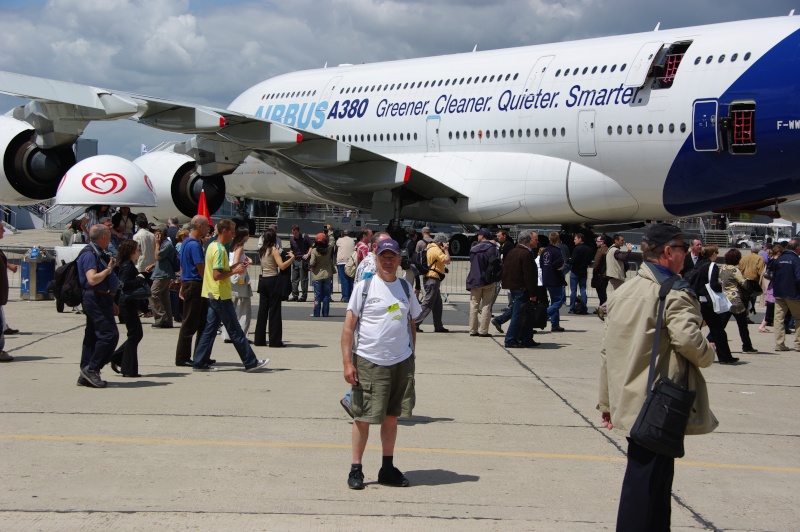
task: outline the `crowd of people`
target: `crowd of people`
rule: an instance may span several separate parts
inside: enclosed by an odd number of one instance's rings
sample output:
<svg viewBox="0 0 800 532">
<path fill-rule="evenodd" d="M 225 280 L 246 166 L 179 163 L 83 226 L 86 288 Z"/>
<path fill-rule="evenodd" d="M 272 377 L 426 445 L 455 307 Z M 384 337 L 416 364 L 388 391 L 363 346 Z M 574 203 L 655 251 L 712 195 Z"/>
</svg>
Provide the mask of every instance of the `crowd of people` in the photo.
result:
<svg viewBox="0 0 800 532">
<path fill-rule="evenodd" d="M 246 372 L 264 368 L 270 360 L 257 358 L 251 345 L 283 348 L 281 302 L 307 300 L 310 276 L 314 295 L 312 318 L 329 316 L 334 276 L 338 274 L 347 309 L 341 339 L 344 379 L 351 387 L 340 403 L 352 418 L 352 462 L 347 482 L 350 489 L 364 489 L 363 457 L 371 424 L 380 425 L 383 456 L 377 482 L 401 488 L 410 483 L 393 462 L 398 417 L 411 415 L 415 401 L 414 381 L 416 338 L 429 314 L 436 333 L 445 333 L 441 287 L 451 261 L 446 238 L 425 227 L 419 234 L 409 229 L 401 245 L 388 233 L 361 229 L 357 239 L 326 227 L 312 238 L 295 225 L 286 251 L 272 226 L 259 237 L 259 309 L 252 343 L 247 338 L 253 296 L 244 247 L 250 236 L 246 228 L 236 228 L 231 220 L 220 220 L 213 230 L 207 217 L 196 215 L 184 231 L 176 225 L 149 224 L 144 216 L 112 218 L 106 209 L 98 209 L 92 223 L 71 224 L 69 242 L 88 227 L 88 243 L 76 259 L 87 321 L 77 385 L 105 388 L 100 372 L 106 364 L 125 377 L 139 377 L 137 347 L 143 338 L 142 317 L 153 316 L 153 327 L 170 328 L 175 320 L 181 322 L 176 348 L 176 365 L 203 372 L 215 371 L 212 349 L 218 330 L 224 327 L 223 340 L 234 344 Z M 606 324 L 602 348 L 598 408 L 603 426 L 627 433 L 628 457 L 618 512 L 618 529 L 642 530 L 669 529 L 674 458 L 639 440 L 634 430 L 655 373 L 694 391 L 694 402 L 684 430 L 687 435 L 709 433 L 718 426 L 700 369 L 711 365 L 715 356 L 722 365 L 736 365 L 725 328 L 732 317 L 736 321 L 743 354 L 755 353 L 749 329 L 759 296 L 767 311 L 757 331 L 774 335 L 775 351 L 790 351 L 785 338 L 794 329 L 794 349 L 800 350 L 800 329 L 793 323 L 800 310 L 800 239 L 754 246 L 744 257 L 738 249 L 729 249 L 718 265 L 719 248 L 668 224 L 653 224 L 645 230 L 642 246 L 643 263 L 632 278 L 628 275 L 632 249 L 621 234 L 596 236 L 593 250 L 582 233 L 572 234 L 573 250 L 564 245 L 558 232 L 544 237 L 529 229 L 520 232 L 515 243 L 506 230 L 479 229 L 470 252 L 466 288 L 470 295 L 469 336 L 490 337 L 490 324 L 503 334 L 505 348 L 537 348 L 528 308 L 543 307 L 552 332 L 563 332 L 559 317 L 570 285 L 569 314 L 587 314 L 587 285 L 591 266 L 591 284 L 600 299 L 595 312 Z M 0 251 L 0 321 L 8 293 L 7 270 L 14 271 Z M 508 306 L 495 317 L 491 313 L 501 290 L 507 290 Z M 127 338 L 120 346 L 115 316 L 126 326 Z M 2 350 L 4 338 L 0 333 L 1 361 L 13 360 Z M 169 297 L 177 289 L 179 306 Z"/>
</svg>

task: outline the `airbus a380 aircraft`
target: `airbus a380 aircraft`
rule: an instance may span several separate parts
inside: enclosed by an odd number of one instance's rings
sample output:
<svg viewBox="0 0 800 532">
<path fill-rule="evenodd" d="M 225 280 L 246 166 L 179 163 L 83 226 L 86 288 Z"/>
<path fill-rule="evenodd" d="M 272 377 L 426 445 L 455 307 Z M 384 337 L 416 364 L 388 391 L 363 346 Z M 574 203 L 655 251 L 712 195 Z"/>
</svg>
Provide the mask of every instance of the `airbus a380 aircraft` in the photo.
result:
<svg viewBox="0 0 800 532">
<path fill-rule="evenodd" d="M 0 92 L 33 100 L 0 118 L 0 148 L 3 152 L 0 204 L 53 198 L 61 176 L 75 162 L 71 147 L 89 121 L 127 118 L 164 130 L 193 134 L 190 140 L 165 146 L 133 161 L 149 175 L 158 195 L 157 217 L 195 213 L 199 190 L 205 188 L 213 212 L 227 194 L 275 200 L 328 202 L 370 211 L 378 219 L 412 218 L 448 222 L 508 224 L 593 224 L 669 218 L 703 213 L 781 209 L 783 216 L 800 214 L 800 19 L 789 16 L 509 49 L 363 65 L 345 65 L 278 76 L 250 88 L 224 110 L 10 73 L 0 73 Z M 86 203 L 108 203 L 114 192 L 112 182 L 102 199 L 89 193 Z"/>
</svg>

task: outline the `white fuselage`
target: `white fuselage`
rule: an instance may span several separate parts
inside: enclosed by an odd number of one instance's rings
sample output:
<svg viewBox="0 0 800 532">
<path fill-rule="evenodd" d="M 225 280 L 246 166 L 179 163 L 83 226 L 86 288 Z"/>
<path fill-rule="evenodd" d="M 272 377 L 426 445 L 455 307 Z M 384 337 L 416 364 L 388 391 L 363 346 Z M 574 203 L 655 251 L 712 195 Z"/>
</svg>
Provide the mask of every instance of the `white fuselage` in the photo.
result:
<svg viewBox="0 0 800 532">
<path fill-rule="evenodd" d="M 391 158 L 433 177 L 461 196 L 450 202 L 422 202 L 405 206 L 403 214 L 463 222 L 551 222 L 620 221 L 673 218 L 675 211 L 664 204 L 668 174 L 694 130 L 693 103 L 702 98 L 718 99 L 756 62 L 800 27 L 800 19 L 788 17 L 646 33 L 555 44 L 363 65 L 351 65 L 287 74 L 256 85 L 239 96 L 228 108 L 327 136 Z M 347 202 L 308 181 L 301 182 L 251 158 L 226 180 L 229 194 L 280 200 Z M 658 89 L 647 71 L 661 46 L 690 42 L 671 87 Z M 797 198 L 799 190 L 786 190 L 784 198 Z M 723 206 L 707 202 L 705 212 Z M 758 98 L 758 94 L 742 94 L 739 98 Z M 794 107 L 786 116 L 794 118 Z"/>
</svg>

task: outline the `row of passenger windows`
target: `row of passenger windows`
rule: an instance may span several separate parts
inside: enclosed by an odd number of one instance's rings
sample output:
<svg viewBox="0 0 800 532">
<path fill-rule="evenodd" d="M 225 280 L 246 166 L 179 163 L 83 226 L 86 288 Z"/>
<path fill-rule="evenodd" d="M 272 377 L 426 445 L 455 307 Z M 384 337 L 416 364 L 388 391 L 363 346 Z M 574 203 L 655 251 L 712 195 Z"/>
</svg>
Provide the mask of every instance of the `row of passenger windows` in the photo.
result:
<svg viewBox="0 0 800 532">
<path fill-rule="evenodd" d="M 512 78 L 511 74 L 502 75 L 488 75 L 464 78 L 460 79 L 456 78 L 451 81 L 450 79 L 442 80 L 424 81 L 406 83 L 387 84 L 382 87 L 380 85 L 352 87 L 344 88 L 340 89 L 340 94 L 344 94 L 355 93 L 393 90 L 403 90 L 407 89 L 422 88 L 456 85 L 484 83 L 489 82 L 500 81 L 518 80 L 519 74 L 515 73 Z"/>
<path fill-rule="evenodd" d="M 492 138 L 523 138 L 523 129 L 513 130 L 504 130 L 470 131 L 449 131 L 448 136 L 449 140 L 473 139 Z M 335 140 L 346 142 L 365 142 L 402 141 L 418 140 L 417 133 L 394 134 L 336 135 Z M 532 136 L 536 138 L 549 136 L 554 138 L 558 136 L 566 137 L 566 130 L 563 126 L 559 131 L 557 128 L 525 129 L 524 136 L 528 138 Z M 663 134 L 665 130 L 664 124 L 653 125 L 649 123 L 646 127 L 648 134 L 652 134 L 657 128 L 658 134 Z M 634 126 L 628 124 L 626 128 L 618 124 L 616 131 L 618 135 L 622 135 L 625 130 L 629 135 L 633 134 Z M 635 127 L 638 134 L 643 134 L 645 128 L 641 124 Z M 675 132 L 675 125 L 671 123 L 665 128 L 671 133 Z M 681 133 L 686 133 L 686 123 L 680 123 L 679 128 Z M 607 127 L 608 135 L 613 135 L 615 129 L 612 125 Z"/>
<path fill-rule="evenodd" d="M 442 80 L 412 82 L 387 84 L 382 87 L 378 85 L 341 88 L 339 94 L 344 94 L 393 90 L 419 89 L 423 88 L 456 85 L 498 82 L 518 79 L 519 74 L 515 73 L 512 78 L 511 74 L 490 75 Z M 262 99 L 305 97 L 312 97 L 316 95 L 316 90 L 308 90 L 266 94 Z M 571 75 L 575 76 L 579 74 L 584 75 L 589 72 L 589 67 L 563 69 L 563 76 Z M 605 64 L 601 67 L 593 66 L 590 74 L 595 74 L 599 69 L 601 73 L 616 71 L 617 65 L 613 64 L 610 68 Z M 735 62 L 738 58 L 738 52 L 730 56 L 730 62 Z M 743 61 L 749 61 L 752 53 L 748 52 L 743 56 Z M 723 54 L 718 57 L 718 63 L 723 63 L 727 56 Z M 713 60 L 713 56 L 707 56 L 705 63 L 710 64 Z M 624 63 L 619 68 L 620 72 L 624 72 L 628 64 Z M 701 62 L 702 58 L 698 56 L 694 62 L 695 66 Z M 558 77 L 562 75 L 562 69 L 558 69 L 554 76 Z"/>
<path fill-rule="evenodd" d="M 335 138 L 337 141 L 348 142 L 359 142 L 359 136 L 360 138 L 360 142 L 369 142 L 388 141 L 398 141 L 398 133 L 390 134 L 386 134 L 373 134 L 349 135 L 336 135 Z M 399 133 L 399 141 L 412 141 L 412 133 Z M 417 133 L 413 133 L 413 140 L 417 141 Z"/>
<path fill-rule="evenodd" d="M 735 53 L 730 56 L 730 62 L 735 62 L 739 54 Z M 723 54 L 718 57 L 718 63 L 721 63 L 725 61 L 726 56 L 727 55 Z M 710 64 L 713 60 L 714 56 L 710 55 L 705 60 L 705 64 Z M 748 61 L 751 57 L 751 53 L 747 52 L 743 57 L 743 61 Z M 702 58 L 699 56 L 695 59 L 694 64 L 697 65 L 701 62 Z"/>
<path fill-rule="evenodd" d="M 507 134 L 510 138 L 515 138 L 515 134 L 519 138 L 523 137 L 523 129 L 513 130 L 486 130 L 485 135 L 486 139 L 493 138 L 506 138 Z M 449 139 L 455 138 L 456 140 L 465 139 L 475 139 L 476 135 L 480 139 L 484 137 L 484 132 L 479 130 L 476 134 L 474 130 L 469 132 L 449 131 Z M 555 138 L 558 134 L 557 128 L 548 129 L 546 128 L 540 129 L 536 127 L 533 131 L 533 135 L 538 138 L 540 134 L 545 137 L 551 136 Z M 532 130 L 528 128 L 525 132 L 525 136 L 530 138 L 532 134 Z M 562 127 L 559 134 L 563 137 L 566 135 L 566 129 Z"/>
<path fill-rule="evenodd" d="M 581 72 L 580 67 L 577 67 L 573 69 L 568 68 L 564 70 L 563 75 L 566 76 L 570 75 L 570 71 L 573 76 L 578 75 L 579 73 L 583 75 L 587 74 L 589 67 L 584 67 Z M 617 65 L 615 64 L 608 69 L 607 65 L 603 65 L 600 69 L 600 73 L 605 73 L 607 69 L 611 72 L 615 72 Z M 599 68 L 595 66 L 591 69 L 591 74 L 595 74 Z M 627 64 L 622 64 L 620 67 L 620 72 L 623 72 L 626 68 Z M 559 77 L 563 71 L 560 68 L 554 76 Z"/>
<path fill-rule="evenodd" d="M 262 96 L 262 100 L 269 99 L 291 97 L 289 98 L 300 97 L 312 97 L 316 95 L 316 90 L 309 90 L 305 91 L 298 91 L 278 93 L 272 93 L 268 95 Z"/>
<path fill-rule="evenodd" d="M 648 134 L 652 134 L 654 131 L 654 126 L 651 124 L 647 124 L 647 130 Z M 623 125 L 618 125 L 616 129 L 618 136 L 623 134 Z M 644 128 L 641 124 L 636 127 L 637 134 L 643 134 Z M 681 123 L 679 127 L 681 133 L 685 133 L 686 129 L 686 123 Z M 657 129 L 659 133 L 663 133 L 665 128 L 663 124 L 658 124 Z M 675 125 L 671 123 L 668 126 L 669 133 L 674 133 L 675 129 Z M 626 130 L 629 135 L 633 133 L 633 126 L 628 124 Z M 607 131 L 608 135 L 612 135 L 614 131 L 613 126 L 608 126 Z"/>
<path fill-rule="evenodd" d="M 338 135 L 334 136 L 337 141 L 350 142 L 359 142 L 405 141 L 418 140 L 417 133 L 393 133 L 395 134 Z M 448 134 L 449 140 L 455 138 L 456 140 L 482 138 L 504 138 L 508 137 L 513 138 L 523 138 L 523 133 L 523 129 L 513 130 L 504 130 L 499 130 L 473 131 L 450 131 Z M 529 139 L 532 135 L 537 138 L 541 136 L 546 137 L 550 136 L 554 137 L 558 136 L 559 132 L 558 128 L 547 129 L 549 128 L 536 128 L 533 130 L 527 129 L 524 134 Z M 566 129 L 562 127 L 560 130 L 560 137 L 566 137 Z"/>
</svg>

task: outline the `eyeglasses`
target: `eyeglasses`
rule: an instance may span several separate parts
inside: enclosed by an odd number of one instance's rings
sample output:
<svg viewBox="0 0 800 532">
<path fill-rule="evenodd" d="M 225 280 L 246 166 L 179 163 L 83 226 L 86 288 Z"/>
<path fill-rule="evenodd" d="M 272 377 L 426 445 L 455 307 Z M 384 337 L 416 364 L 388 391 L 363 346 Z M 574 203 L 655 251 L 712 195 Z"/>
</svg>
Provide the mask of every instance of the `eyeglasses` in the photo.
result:
<svg viewBox="0 0 800 532">
<path fill-rule="evenodd" d="M 689 244 L 685 244 L 685 243 L 681 245 L 670 245 L 669 247 L 673 248 L 677 248 L 681 249 L 685 252 L 689 252 L 688 251 L 690 247 Z"/>
</svg>

